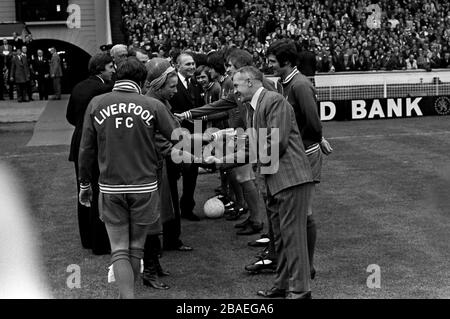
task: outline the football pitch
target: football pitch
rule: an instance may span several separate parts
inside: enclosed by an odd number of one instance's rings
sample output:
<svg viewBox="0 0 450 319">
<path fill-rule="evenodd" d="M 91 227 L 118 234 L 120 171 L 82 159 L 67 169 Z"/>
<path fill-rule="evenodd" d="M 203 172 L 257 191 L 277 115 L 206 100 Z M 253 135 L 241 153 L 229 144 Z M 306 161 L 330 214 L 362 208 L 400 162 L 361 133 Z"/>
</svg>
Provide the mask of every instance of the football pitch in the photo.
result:
<svg viewBox="0 0 450 319">
<path fill-rule="evenodd" d="M 315 259 L 316 277 L 311 286 L 314 298 L 450 298 L 450 116 L 343 122 L 323 122 L 324 135 L 333 146 L 334 152 L 324 159 L 322 178 L 315 201 L 314 210 L 318 231 Z M 45 272 L 44 276 L 54 298 L 117 298 L 117 291 L 114 285 L 107 282 L 107 270 L 110 256 L 96 256 L 81 248 L 78 232 L 76 205 L 77 198 L 73 164 L 67 161 L 69 147 L 65 145 L 51 146 L 26 146 L 32 136 L 35 123 L 0 124 L 0 162 L 8 164 L 13 170 L 24 193 L 25 200 L 38 235 L 38 241 Z M 172 275 L 161 279 L 172 288 L 164 292 L 138 285 L 136 295 L 140 298 L 219 298 L 257 298 L 255 291 L 272 287 L 273 274 L 250 275 L 245 272 L 244 266 L 254 260 L 259 249 L 247 246 L 248 242 L 260 236 L 236 236 L 235 222 L 222 219 L 203 219 L 199 222 L 182 220 L 182 241 L 195 248 L 192 252 L 164 252 L 160 262 Z M 203 204 L 219 184 L 218 174 L 203 174 L 199 176 L 196 192 L 196 213 L 201 216 Z M 80 288 L 71 288 L 67 284 L 69 265 L 80 266 Z"/>
</svg>

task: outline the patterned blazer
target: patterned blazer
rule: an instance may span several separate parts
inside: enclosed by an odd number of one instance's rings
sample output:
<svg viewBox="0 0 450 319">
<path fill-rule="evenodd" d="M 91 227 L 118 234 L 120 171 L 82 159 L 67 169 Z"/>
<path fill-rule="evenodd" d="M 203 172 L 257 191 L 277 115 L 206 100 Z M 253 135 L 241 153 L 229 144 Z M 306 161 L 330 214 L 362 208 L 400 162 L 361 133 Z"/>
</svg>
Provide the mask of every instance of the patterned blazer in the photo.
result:
<svg viewBox="0 0 450 319">
<path fill-rule="evenodd" d="M 278 93 L 264 89 L 260 95 L 254 115 L 254 119 L 253 126 L 258 133 L 260 128 L 267 128 L 267 144 L 263 143 L 258 136 L 259 149 L 258 160 L 261 166 L 261 174 L 264 174 L 270 195 L 274 195 L 281 191 L 290 187 L 306 183 L 313 182 L 310 164 L 306 155 L 301 136 L 296 121 L 295 114 L 293 108 L 283 96 Z M 278 148 L 274 155 L 278 155 L 278 160 L 274 159 L 268 163 L 264 164 L 260 157 L 262 151 L 270 155 L 271 150 Z M 279 133 L 278 138 L 269 130 L 272 128 L 277 128 Z M 265 148 L 268 150 L 261 150 L 261 145 Z M 270 172 L 264 173 L 265 170 Z"/>
</svg>

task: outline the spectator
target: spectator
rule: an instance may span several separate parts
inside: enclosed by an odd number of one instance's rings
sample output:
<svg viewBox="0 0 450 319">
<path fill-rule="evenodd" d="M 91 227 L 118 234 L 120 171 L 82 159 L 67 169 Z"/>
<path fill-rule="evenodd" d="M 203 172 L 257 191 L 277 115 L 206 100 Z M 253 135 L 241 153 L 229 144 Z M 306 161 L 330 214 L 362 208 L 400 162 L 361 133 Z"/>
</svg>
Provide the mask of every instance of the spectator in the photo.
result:
<svg viewBox="0 0 450 319">
<path fill-rule="evenodd" d="M 188 49 L 205 53 L 209 52 L 213 44 L 217 45 L 217 49 L 226 49 L 233 46 L 253 52 L 257 49 L 261 54 L 261 47 L 266 48 L 277 38 L 290 38 L 300 43 L 304 40 L 312 41 L 316 45 L 333 48 L 340 45 L 342 56 L 346 53 L 351 57 L 350 49 L 357 48 L 360 55 L 364 44 L 370 51 L 370 69 L 383 68 L 382 58 L 386 55 L 386 51 L 396 46 L 402 51 L 409 47 L 417 57 L 419 48 L 424 49 L 424 55 L 430 59 L 433 46 L 440 45 L 439 51 L 441 58 L 450 39 L 449 19 L 443 14 L 450 11 L 450 2 L 439 3 L 431 1 L 419 6 L 417 0 L 403 1 L 405 0 L 380 0 L 377 6 L 371 5 L 366 1 L 349 0 L 338 2 L 306 0 L 301 3 L 286 0 L 261 2 L 257 0 L 249 0 L 240 8 L 227 8 L 222 0 L 202 0 L 190 2 L 169 1 L 167 5 L 161 5 L 159 0 L 124 0 L 122 3 L 124 27 L 128 34 L 128 43 L 137 46 L 151 45 L 153 53 L 162 51 L 167 55 L 174 48 L 180 51 Z M 350 65 L 356 65 L 356 57 L 351 59 Z M 339 65 L 334 65 L 336 73 L 341 69 Z M 261 70 L 266 67 L 266 63 L 260 63 Z M 372 21 L 375 15 L 378 21 Z M 153 17 L 150 21 L 147 16 Z"/>
<path fill-rule="evenodd" d="M 53 82 L 54 98 L 52 99 L 56 100 L 60 100 L 61 98 L 61 84 L 62 70 L 60 58 L 57 52 L 56 51 L 55 47 L 50 47 L 50 51 L 52 55 L 50 62 L 50 76 Z"/>
<path fill-rule="evenodd" d="M 22 56 L 22 52 L 19 47 L 16 51 L 16 55 L 12 58 L 11 66 L 10 81 L 16 84 L 17 88 L 17 96 L 18 102 L 28 102 L 28 99 L 26 95 L 27 83 L 30 79 L 30 71 L 26 57 Z"/>
<path fill-rule="evenodd" d="M 406 69 L 409 70 L 413 70 L 418 69 L 417 60 L 415 58 L 414 54 L 410 54 L 408 59 L 406 61 Z"/>
</svg>

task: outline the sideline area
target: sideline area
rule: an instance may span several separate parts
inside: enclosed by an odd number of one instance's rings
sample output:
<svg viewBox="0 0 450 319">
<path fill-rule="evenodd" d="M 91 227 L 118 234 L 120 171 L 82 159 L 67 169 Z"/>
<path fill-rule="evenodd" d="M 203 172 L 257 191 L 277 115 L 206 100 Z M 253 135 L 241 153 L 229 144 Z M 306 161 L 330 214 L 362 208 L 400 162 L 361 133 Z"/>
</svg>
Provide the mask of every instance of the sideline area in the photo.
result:
<svg viewBox="0 0 450 319">
<path fill-rule="evenodd" d="M 28 146 L 70 145 L 71 136 L 74 128 L 68 123 L 65 117 L 68 99 L 69 95 L 63 95 L 61 100 L 36 101 L 21 103 L 8 100 L 4 101 L 0 101 L 0 123 L 29 122 L 36 122 L 33 134 L 27 145 Z"/>
</svg>

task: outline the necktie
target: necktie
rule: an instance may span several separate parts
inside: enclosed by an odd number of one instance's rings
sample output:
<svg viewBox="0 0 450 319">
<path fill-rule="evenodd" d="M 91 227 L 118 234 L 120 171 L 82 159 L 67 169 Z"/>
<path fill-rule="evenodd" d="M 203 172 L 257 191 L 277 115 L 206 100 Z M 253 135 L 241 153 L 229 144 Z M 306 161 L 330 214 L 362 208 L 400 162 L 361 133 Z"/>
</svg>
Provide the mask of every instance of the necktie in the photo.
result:
<svg viewBox="0 0 450 319">
<path fill-rule="evenodd" d="M 254 123 L 253 124 L 254 110 L 250 103 L 246 103 L 247 113 L 247 126 L 248 128 L 253 127 Z"/>
</svg>

